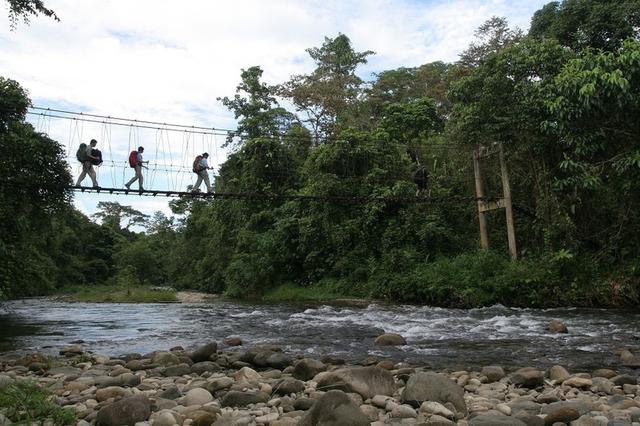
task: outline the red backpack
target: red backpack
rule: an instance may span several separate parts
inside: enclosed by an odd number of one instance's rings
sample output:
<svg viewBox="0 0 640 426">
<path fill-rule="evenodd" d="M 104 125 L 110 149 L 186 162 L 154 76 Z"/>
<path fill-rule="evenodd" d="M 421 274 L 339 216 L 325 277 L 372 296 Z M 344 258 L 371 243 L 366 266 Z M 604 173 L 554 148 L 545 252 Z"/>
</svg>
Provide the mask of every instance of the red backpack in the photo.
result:
<svg viewBox="0 0 640 426">
<path fill-rule="evenodd" d="M 138 164 L 138 152 L 134 150 L 134 151 L 131 152 L 129 156 L 129 164 L 131 168 L 135 168 Z"/>
<path fill-rule="evenodd" d="M 193 172 L 195 173 L 199 173 L 202 169 L 200 162 L 201 161 L 203 157 L 202 155 L 197 155 L 193 163 Z"/>
</svg>

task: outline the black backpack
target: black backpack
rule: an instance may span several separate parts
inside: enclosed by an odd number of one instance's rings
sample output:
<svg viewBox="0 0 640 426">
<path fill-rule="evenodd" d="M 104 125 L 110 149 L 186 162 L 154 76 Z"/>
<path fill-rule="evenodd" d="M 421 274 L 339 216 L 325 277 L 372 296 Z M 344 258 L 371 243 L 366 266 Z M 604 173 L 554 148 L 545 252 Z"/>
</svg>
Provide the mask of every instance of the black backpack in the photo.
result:
<svg viewBox="0 0 640 426">
<path fill-rule="evenodd" d="M 103 162 L 102 158 L 102 154 L 100 150 L 96 149 L 92 149 L 91 151 L 91 155 L 96 158 L 91 158 L 90 160 L 93 165 L 99 166 Z"/>
<path fill-rule="evenodd" d="M 76 153 L 76 157 L 79 162 L 84 163 L 87 159 L 86 151 L 87 147 L 87 143 L 81 143 Z"/>
</svg>

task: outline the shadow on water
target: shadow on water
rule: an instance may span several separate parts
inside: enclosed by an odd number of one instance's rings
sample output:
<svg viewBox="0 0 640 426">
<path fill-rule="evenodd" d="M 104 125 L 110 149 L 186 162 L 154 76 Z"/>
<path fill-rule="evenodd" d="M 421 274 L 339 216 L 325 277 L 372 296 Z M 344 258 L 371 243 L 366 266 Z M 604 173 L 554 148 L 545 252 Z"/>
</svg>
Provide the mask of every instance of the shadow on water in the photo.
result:
<svg viewBox="0 0 640 426">
<path fill-rule="evenodd" d="M 558 363 L 578 371 L 604 367 L 619 367 L 619 360 L 613 353 L 622 346 L 637 351 L 640 347 L 636 330 L 640 329 L 640 313 L 635 312 L 589 309 L 560 309 L 550 310 L 514 309 L 501 306 L 469 310 L 447 309 L 419 306 L 352 303 L 348 300 L 338 304 L 302 303 L 261 304 L 220 300 L 199 304 L 150 304 L 74 303 L 38 298 L 12 301 L 0 305 L 0 352 L 13 350 L 54 352 L 74 341 L 82 341 L 85 349 L 110 355 L 132 352 L 145 353 L 178 345 L 190 348 L 211 340 L 220 341 L 229 336 L 240 336 L 247 346 L 262 344 L 276 344 L 288 351 L 314 357 L 330 356 L 354 363 L 370 356 L 427 365 L 437 368 L 465 368 L 494 364 L 510 367 L 527 366 L 547 367 Z M 397 347 L 379 347 L 374 345 L 374 339 L 383 332 L 399 333 L 407 339 L 408 345 Z M 570 330 L 569 334 L 551 334 L 544 330 L 550 319 L 560 319 Z"/>
</svg>

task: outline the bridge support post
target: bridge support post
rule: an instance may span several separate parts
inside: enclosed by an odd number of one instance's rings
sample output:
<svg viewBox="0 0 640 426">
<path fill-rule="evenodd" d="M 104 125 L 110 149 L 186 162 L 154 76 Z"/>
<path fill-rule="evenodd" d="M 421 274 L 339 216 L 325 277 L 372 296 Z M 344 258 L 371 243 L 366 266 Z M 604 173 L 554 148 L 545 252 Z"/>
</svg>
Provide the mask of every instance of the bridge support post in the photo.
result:
<svg viewBox="0 0 640 426">
<path fill-rule="evenodd" d="M 517 251 L 514 220 L 510 182 L 502 144 L 497 145 L 489 148 L 480 146 L 473 152 L 473 159 L 475 182 L 480 231 L 480 245 L 482 249 L 489 249 L 487 220 L 486 215 L 488 211 L 505 208 L 507 233 L 509 252 L 512 260 L 517 260 Z M 489 201 L 485 200 L 484 181 L 484 176 L 482 168 L 482 159 L 497 152 L 499 157 L 503 196 L 495 201 Z"/>
</svg>

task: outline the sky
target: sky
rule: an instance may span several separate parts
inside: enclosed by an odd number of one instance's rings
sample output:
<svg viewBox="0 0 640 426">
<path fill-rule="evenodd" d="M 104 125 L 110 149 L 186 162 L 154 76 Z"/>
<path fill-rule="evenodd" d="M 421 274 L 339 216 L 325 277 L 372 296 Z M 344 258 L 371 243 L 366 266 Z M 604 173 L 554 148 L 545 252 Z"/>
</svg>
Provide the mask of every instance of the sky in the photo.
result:
<svg viewBox="0 0 640 426">
<path fill-rule="evenodd" d="M 56 12 L 61 22 L 44 17 L 33 17 L 29 26 L 21 23 L 11 32 L 6 12 L 0 10 L 0 76 L 17 80 L 29 93 L 34 106 L 153 121 L 229 129 L 237 127 L 234 117 L 216 98 L 234 95 L 242 70 L 258 64 L 264 71 L 263 80 L 270 84 L 285 83 L 292 75 L 308 73 L 315 67 L 304 49 L 322 46 L 325 37 L 334 37 L 341 33 L 349 37 L 355 50 L 376 52 L 357 72 L 364 80 L 371 80 L 377 72 L 402 67 L 411 67 L 438 60 L 453 63 L 474 39 L 474 31 L 491 16 L 505 16 L 511 26 L 527 30 L 533 13 L 549 1 L 537 0 L 237 0 L 233 1 L 189 0 L 45 0 L 45 5 Z M 79 125 L 65 120 L 30 116 L 35 126 L 66 146 L 72 158 L 79 143 L 95 137 L 107 158 L 124 163 L 132 146 L 144 144 L 146 159 L 162 164 L 182 162 L 182 167 L 189 167 L 195 152 L 209 150 L 214 167 L 223 162 L 228 152 L 221 147 L 225 137 L 191 135 L 147 129 L 131 132 L 126 128 L 100 123 Z M 167 199 L 82 194 L 75 197 L 75 205 L 88 215 L 95 212 L 98 201 L 117 201 L 151 215 L 157 209 L 169 214 Z M 121 186 L 132 175 L 131 170 L 104 167 L 99 170 L 99 184 Z M 146 188 L 161 189 L 168 185 L 184 187 L 194 176 L 188 173 L 169 182 L 159 173 L 148 170 Z M 77 161 L 71 159 L 74 178 L 80 173 Z"/>
</svg>

